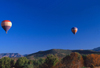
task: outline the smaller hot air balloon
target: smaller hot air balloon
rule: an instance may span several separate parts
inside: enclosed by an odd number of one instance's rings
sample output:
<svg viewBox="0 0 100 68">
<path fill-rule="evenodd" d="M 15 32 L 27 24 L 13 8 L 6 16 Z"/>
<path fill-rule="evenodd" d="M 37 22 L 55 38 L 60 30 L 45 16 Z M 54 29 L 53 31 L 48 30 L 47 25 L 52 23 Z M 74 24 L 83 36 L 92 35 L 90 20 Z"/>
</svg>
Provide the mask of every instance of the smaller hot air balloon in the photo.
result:
<svg viewBox="0 0 100 68">
<path fill-rule="evenodd" d="M 71 30 L 74 35 L 77 33 L 78 29 L 77 27 L 73 27 Z"/>
<path fill-rule="evenodd" d="M 5 21 L 2 21 L 1 25 L 2 27 L 6 32 L 7 33 L 9 29 L 10 29 L 12 25 L 11 21 L 7 20 L 3 20 Z"/>
</svg>

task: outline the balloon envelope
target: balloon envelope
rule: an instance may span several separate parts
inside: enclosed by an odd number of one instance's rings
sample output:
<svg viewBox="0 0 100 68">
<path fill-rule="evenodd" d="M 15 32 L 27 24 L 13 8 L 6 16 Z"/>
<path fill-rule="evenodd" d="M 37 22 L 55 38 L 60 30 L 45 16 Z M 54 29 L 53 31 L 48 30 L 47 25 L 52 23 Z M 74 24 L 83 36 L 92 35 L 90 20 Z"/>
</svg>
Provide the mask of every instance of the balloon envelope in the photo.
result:
<svg viewBox="0 0 100 68">
<path fill-rule="evenodd" d="M 12 24 L 11 21 L 7 20 L 3 20 L 5 21 L 2 21 L 1 25 L 2 27 L 6 32 L 7 34 L 7 31 L 11 28 Z"/>
<path fill-rule="evenodd" d="M 71 30 L 73 34 L 77 34 L 75 33 L 79 30 L 78 29 L 77 27 L 73 27 Z"/>
</svg>

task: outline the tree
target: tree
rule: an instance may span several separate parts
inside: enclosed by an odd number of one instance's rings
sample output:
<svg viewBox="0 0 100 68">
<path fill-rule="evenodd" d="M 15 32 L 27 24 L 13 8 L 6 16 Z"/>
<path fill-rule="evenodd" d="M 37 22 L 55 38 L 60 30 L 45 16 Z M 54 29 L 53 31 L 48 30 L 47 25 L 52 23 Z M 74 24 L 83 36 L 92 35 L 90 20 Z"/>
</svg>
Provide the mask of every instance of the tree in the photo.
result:
<svg viewBox="0 0 100 68">
<path fill-rule="evenodd" d="M 13 67 L 15 66 L 15 64 L 14 60 L 11 59 L 10 66 Z"/>
<path fill-rule="evenodd" d="M 28 64 L 28 59 L 25 57 L 20 57 L 17 61 L 15 65 L 15 68 L 21 68 L 26 64 Z"/>
<path fill-rule="evenodd" d="M 33 65 L 31 64 L 27 64 L 23 65 L 23 68 L 33 68 Z"/>
<path fill-rule="evenodd" d="M 87 55 L 82 55 L 82 57 L 84 61 L 84 66 L 88 65 L 86 63 L 86 61 Z"/>
<path fill-rule="evenodd" d="M 63 67 L 68 68 L 78 68 L 83 67 L 83 60 L 82 56 L 78 53 L 77 52 L 73 52 L 69 55 L 68 55 L 62 59 L 62 61 Z"/>
<path fill-rule="evenodd" d="M 11 59 L 8 57 L 2 57 L 4 58 L 0 59 L 0 68 L 11 68 L 10 62 L 11 64 Z"/>
<path fill-rule="evenodd" d="M 33 64 L 33 60 L 29 60 L 28 63 L 29 64 Z"/>
<path fill-rule="evenodd" d="M 43 58 L 41 58 L 38 60 L 40 64 L 43 64 L 45 61 L 45 59 Z"/>
<path fill-rule="evenodd" d="M 41 58 L 37 60 L 33 60 L 33 64 L 35 68 L 36 66 L 36 68 L 43 64 L 45 60 L 44 58 Z"/>
<path fill-rule="evenodd" d="M 86 61 L 86 66 L 100 66 L 100 55 L 96 54 L 89 54 L 88 56 L 87 54 Z"/>
<path fill-rule="evenodd" d="M 44 64 L 40 67 L 43 68 L 51 68 L 56 65 L 58 61 L 58 57 L 55 55 L 49 54 L 45 60 Z"/>
</svg>

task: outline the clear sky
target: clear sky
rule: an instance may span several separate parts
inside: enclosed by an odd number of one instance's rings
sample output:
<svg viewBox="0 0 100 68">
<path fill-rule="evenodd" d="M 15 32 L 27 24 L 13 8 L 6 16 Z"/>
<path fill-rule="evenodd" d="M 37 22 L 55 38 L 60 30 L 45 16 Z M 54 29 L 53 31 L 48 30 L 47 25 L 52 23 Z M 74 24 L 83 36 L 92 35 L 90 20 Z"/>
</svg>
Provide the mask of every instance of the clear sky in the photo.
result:
<svg viewBox="0 0 100 68">
<path fill-rule="evenodd" d="M 23 55 L 24 54 L 29 54 L 40 51 L 41 50 L 58 49 L 72 49 L 70 50 L 77 49 L 92 49 L 100 46 L 100 0 L 0 0 L 0 19 L 1 23 L 3 20 L 10 20 L 12 23 L 12 28 L 8 31 L 7 35 L 1 26 L 0 31 L 0 43 L 1 41 L 0 48 L 0 53 L 18 53 Z M 72 26 L 73 27 L 77 27 L 78 29 L 78 31 L 75 36 L 71 31 Z"/>
</svg>

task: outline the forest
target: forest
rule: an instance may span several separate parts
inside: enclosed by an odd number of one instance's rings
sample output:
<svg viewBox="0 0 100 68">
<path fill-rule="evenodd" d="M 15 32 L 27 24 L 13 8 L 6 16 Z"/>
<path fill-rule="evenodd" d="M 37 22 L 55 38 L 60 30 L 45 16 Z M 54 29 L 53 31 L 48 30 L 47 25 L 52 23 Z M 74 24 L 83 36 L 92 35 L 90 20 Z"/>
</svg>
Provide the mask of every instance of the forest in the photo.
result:
<svg viewBox="0 0 100 68">
<path fill-rule="evenodd" d="M 50 54 L 46 55 L 48 56 L 44 58 L 40 58 L 35 60 L 30 60 L 25 57 L 21 57 L 16 60 L 8 57 L 2 57 L 0 60 L 0 68 L 85 68 L 89 67 L 92 68 L 99 67 L 100 65 L 100 55 L 98 54 L 94 54 L 82 55 L 77 52 L 72 52 L 71 54 L 67 55 L 66 56 L 62 58 L 58 58 L 58 56 L 56 55 Z"/>
</svg>

